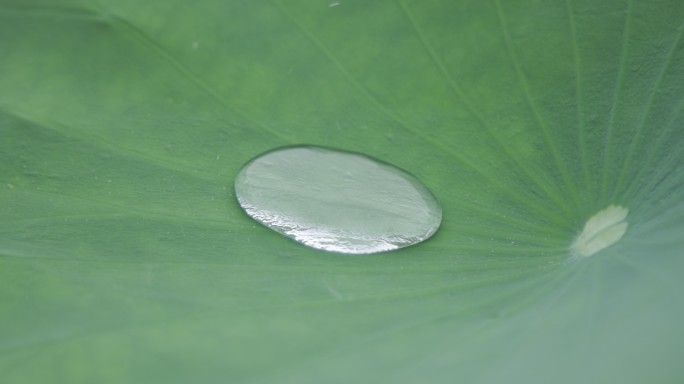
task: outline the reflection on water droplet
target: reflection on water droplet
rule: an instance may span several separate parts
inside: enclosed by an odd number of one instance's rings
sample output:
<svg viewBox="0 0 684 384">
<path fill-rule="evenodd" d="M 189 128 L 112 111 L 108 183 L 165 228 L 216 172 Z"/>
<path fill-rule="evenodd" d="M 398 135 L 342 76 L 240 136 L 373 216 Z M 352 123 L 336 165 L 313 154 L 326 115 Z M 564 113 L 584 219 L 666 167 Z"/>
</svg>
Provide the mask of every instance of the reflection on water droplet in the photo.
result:
<svg viewBox="0 0 684 384">
<path fill-rule="evenodd" d="M 435 233 L 441 222 L 441 208 L 432 194 L 417 178 L 394 166 L 358 154 L 311 146 L 284 147 L 268 152 L 247 163 L 237 176 L 235 182 L 235 191 L 239 203 L 248 215 L 271 229 L 313 248 L 329 251 L 353 254 L 365 254 L 392 250 L 418 243 L 427 239 Z"/>
</svg>

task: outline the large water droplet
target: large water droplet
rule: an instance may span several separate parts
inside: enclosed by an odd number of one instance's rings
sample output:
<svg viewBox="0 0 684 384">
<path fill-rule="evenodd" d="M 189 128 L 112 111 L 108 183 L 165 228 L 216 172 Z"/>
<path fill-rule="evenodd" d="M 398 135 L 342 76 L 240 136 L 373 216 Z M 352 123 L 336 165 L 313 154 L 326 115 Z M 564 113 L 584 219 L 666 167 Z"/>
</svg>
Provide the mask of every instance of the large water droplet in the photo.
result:
<svg viewBox="0 0 684 384">
<path fill-rule="evenodd" d="M 392 250 L 415 244 L 427 239 L 435 233 L 441 222 L 441 208 L 433 195 L 417 178 L 399 168 L 359 154 L 309 146 L 284 147 L 268 152 L 248 162 L 237 176 L 235 182 L 235 191 L 239 203 L 248 215 L 270 228 L 301 243 L 316 249 L 351 254 L 365 254 Z"/>
</svg>

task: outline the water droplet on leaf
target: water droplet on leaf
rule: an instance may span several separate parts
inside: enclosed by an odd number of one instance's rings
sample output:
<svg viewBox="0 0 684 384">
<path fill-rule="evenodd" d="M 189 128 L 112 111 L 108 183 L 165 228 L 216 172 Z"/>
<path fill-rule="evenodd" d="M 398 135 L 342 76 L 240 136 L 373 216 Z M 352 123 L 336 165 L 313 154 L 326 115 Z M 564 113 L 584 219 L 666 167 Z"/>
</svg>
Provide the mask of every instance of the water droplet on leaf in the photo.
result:
<svg viewBox="0 0 684 384">
<path fill-rule="evenodd" d="M 396 167 L 360 154 L 310 146 L 284 147 L 265 153 L 246 164 L 236 177 L 235 190 L 238 201 L 247 214 L 269 228 L 313 248 L 329 251 L 353 254 L 365 254 L 392 250 L 415 244 L 427 239 L 435 233 L 441 222 L 441 208 L 433 195 L 416 177 Z"/>
</svg>

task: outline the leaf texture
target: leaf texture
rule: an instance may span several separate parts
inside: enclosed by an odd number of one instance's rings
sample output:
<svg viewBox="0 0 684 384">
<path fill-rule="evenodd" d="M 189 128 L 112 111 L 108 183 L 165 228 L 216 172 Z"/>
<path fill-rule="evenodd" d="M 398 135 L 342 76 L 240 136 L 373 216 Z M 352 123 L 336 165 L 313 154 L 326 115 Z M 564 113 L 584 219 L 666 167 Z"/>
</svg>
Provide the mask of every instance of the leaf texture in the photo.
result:
<svg viewBox="0 0 684 384">
<path fill-rule="evenodd" d="M 684 381 L 683 285 L 684 177 L 684 2 L 673 0 L 539 1 L 535 0 L 257 1 L 0 0 L 0 380 L 4 383 L 346 383 L 350 382 L 437 383 L 679 383 Z M 268 149 L 291 144 L 313 144 L 364 153 L 408 170 L 422 180 L 441 202 L 445 219 L 439 232 L 428 242 L 395 252 L 365 257 L 352 257 L 310 250 L 256 224 L 240 210 L 232 191 L 232 180 L 245 162 Z M 573 257 L 569 248 L 590 217 L 611 205 L 629 208 L 627 233 L 614 245 L 588 258 Z"/>
</svg>

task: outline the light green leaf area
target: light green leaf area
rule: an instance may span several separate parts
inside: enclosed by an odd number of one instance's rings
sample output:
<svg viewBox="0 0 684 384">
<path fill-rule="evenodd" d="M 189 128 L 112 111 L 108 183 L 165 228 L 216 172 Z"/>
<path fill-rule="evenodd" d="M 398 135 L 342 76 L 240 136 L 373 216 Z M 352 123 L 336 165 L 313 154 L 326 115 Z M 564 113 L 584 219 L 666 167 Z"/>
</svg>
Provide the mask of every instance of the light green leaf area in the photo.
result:
<svg viewBox="0 0 684 384">
<path fill-rule="evenodd" d="M 684 383 L 684 279 L 684 3 L 680 0 L 454 0 L 281 0 L 266 1 L 0 0 L 0 383 Z M 432 240 L 394 252 L 367 256 L 338 255 L 309 249 L 254 222 L 238 207 L 231 184 L 243 164 L 266 149 L 295 144 L 321 145 L 369 155 L 414 173 L 435 195 L 443 207 L 443 224 Z M 578 256 L 569 249 L 589 218 L 612 205 L 628 210 L 626 234 L 620 217 L 606 219 L 607 232 L 580 249 L 591 256 Z"/>
</svg>

